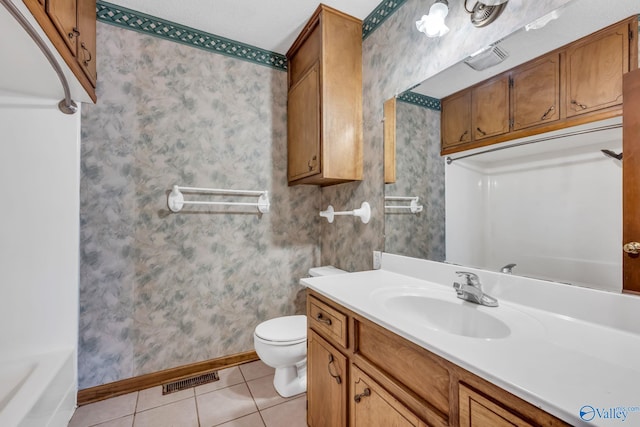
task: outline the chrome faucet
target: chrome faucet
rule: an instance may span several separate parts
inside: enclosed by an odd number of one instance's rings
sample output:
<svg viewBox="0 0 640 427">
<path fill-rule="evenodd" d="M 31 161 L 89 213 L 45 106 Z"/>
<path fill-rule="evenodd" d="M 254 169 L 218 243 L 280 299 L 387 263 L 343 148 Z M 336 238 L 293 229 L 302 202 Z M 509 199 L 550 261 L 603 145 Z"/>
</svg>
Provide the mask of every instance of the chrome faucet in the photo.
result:
<svg viewBox="0 0 640 427">
<path fill-rule="evenodd" d="M 456 291 L 458 298 L 474 303 L 490 307 L 498 307 L 498 300 L 484 293 L 479 278 L 475 273 L 459 271 L 455 273 L 461 277 L 465 277 L 465 283 L 454 282 L 453 287 Z"/>
<path fill-rule="evenodd" d="M 516 266 L 516 264 L 515 263 L 511 263 L 502 267 L 500 271 L 503 273 L 510 274 L 512 274 L 514 266 L 515 268 Z"/>
</svg>

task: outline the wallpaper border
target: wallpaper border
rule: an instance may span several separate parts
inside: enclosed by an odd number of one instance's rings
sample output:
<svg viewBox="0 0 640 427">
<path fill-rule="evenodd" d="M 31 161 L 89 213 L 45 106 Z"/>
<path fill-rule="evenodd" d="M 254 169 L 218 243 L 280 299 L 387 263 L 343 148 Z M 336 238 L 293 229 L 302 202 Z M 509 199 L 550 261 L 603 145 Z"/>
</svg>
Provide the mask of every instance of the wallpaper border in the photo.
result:
<svg viewBox="0 0 640 427">
<path fill-rule="evenodd" d="M 407 0 L 384 0 L 363 20 L 363 40 L 365 39 L 374 31 L 400 7 Z"/>
<path fill-rule="evenodd" d="M 96 2 L 97 20 L 105 23 L 198 48 L 214 53 L 222 54 L 227 56 L 252 62 L 283 71 L 287 71 L 287 60 L 285 56 L 280 54 L 202 31 L 183 25 L 100 0 Z M 363 20 L 362 36 L 364 40 L 398 9 L 407 0 L 384 0 Z"/>
<path fill-rule="evenodd" d="M 284 55 L 262 49 L 218 36 L 176 23 L 112 4 L 104 1 L 98 0 L 96 6 L 97 20 L 109 24 L 179 43 L 216 53 L 266 66 L 283 71 L 287 70 L 287 61 Z"/>
<path fill-rule="evenodd" d="M 413 104 L 418 106 L 437 111 L 441 111 L 441 103 L 439 99 L 434 98 L 414 92 L 406 91 L 401 94 L 397 96 L 397 100 L 407 103 Z"/>
</svg>

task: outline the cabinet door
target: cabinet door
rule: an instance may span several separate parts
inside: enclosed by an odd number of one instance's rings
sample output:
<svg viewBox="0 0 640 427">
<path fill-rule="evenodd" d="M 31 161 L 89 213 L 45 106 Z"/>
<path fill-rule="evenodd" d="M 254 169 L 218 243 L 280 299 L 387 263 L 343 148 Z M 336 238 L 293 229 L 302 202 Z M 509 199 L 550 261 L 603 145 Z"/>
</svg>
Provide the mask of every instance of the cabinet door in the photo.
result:
<svg viewBox="0 0 640 427">
<path fill-rule="evenodd" d="M 77 0 L 47 0 L 46 5 L 46 11 L 57 30 L 61 34 L 63 39 L 70 49 L 71 52 L 75 57 L 76 53 L 76 40 L 79 33 L 77 25 Z"/>
<path fill-rule="evenodd" d="M 346 426 L 347 384 L 347 359 L 330 344 L 324 340 L 316 333 L 309 329 L 308 333 L 307 376 L 307 395 L 308 401 L 307 420 L 309 427 L 335 427 Z"/>
<path fill-rule="evenodd" d="M 471 91 L 464 91 L 442 100 L 441 131 L 442 149 L 466 143 L 471 141 Z"/>
<path fill-rule="evenodd" d="M 483 84 L 472 89 L 471 100 L 471 119 L 474 140 L 479 140 L 503 134 L 509 132 L 509 79 L 507 74 L 503 74 Z"/>
<path fill-rule="evenodd" d="M 318 64 L 316 64 L 289 90 L 288 99 L 288 182 L 320 173 L 321 168 L 320 153 L 320 88 Z"/>
<path fill-rule="evenodd" d="M 488 426 L 497 427 L 511 427 L 515 426 L 522 427 L 531 427 L 532 425 L 510 412 L 505 408 L 484 397 L 483 395 L 461 384 L 459 390 L 459 415 L 460 427 L 484 427 Z"/>
<path fill-rule="evenodd" d="M 597 33 L 583 41 L 572 46 L 566 51 L 566 62 L 567 90 L 565 104 L 568 118 L 574 116 L 620 104 L 622 100 L 622 82 L 623 74 L 629 70 L 629 35 L 628 24 L 624 23 L 602 33 Z"/>
<path fill-rule="evenodd" d="M 357 366 L 351 365 L 351 390 L 350 394 L 351 414 L 351 421 L 350 425 L 353 427 L 386 427 L 390 426 L 399 427 L 407 427 L 411 426 L 416 427 L 423 425 L 420 420 L 401 403 L 368 376 L 361 371 Z"/>
<path fill-rule="evenodd" d="M 78 45 L 77 60 L 86 75 L 94 87 L 97 79 L 96 62 L 96 0 L 78 0 L 78 7 L 77 12 L 78 26 L 80 33 L 77 40 Z"/>
<path fill-rule="evenodd" d="M 559 54 L 556 53 L 542 58 L 532 63 L 515 69 L 512 73 L 512 107 L 513 131 L 540 124 L 554 121 L 560 118 L 559 110 L 560 90 L 560 67 Z"/>
</svg>

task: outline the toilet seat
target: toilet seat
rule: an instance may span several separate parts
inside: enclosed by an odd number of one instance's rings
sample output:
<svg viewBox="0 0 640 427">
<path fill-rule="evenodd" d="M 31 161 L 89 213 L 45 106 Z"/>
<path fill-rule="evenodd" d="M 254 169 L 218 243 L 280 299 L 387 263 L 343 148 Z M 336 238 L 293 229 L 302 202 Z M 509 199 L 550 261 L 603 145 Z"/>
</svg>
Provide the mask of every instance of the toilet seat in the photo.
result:
<svg viewBox="0 0 640 427">
<path fill-rule="evenodd" d="M 261 323 L 255 328 L 255 336 L 259 339 L 277 345 L 286 345 L 295 344 L 306 341 L 307 337 L 307 320 L 305 315 L 296 315 L 292 316 L 287 316 L 271 319 Z"/>
</svg>

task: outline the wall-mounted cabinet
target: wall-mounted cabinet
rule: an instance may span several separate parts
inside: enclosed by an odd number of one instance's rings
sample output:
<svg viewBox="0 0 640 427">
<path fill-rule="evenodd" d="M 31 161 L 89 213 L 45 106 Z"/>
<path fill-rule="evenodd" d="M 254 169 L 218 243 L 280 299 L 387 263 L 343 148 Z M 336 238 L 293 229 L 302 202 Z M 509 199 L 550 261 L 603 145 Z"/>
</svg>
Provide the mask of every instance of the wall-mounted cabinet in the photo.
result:
<svg viewBox="0 0 640 427">
<path fill-rule="evenodd" d="M 531 425 L 568 426 L 563 421 L 448 361 L 401 337 L 313 291 L 308 290 L 307 306 L 308 324 L 308 425 L 312 427 L 335 426 L 365 426 L 369 427 L 404 426 L 422 427 L 431 426 L 527 426 Z"/>
<path fill-rule="evenodd" d="M 288 60 L 288 185 L 306 184 L 329 185 L 362 179 L 363 166 L 362 123 L 362 25 L 361 21 L 324 5 L 320 5 L 286 55 Z"/>
<path fill-rule="evenodd" d="M 442 99 L 442 121 L 441 130 L 443 155 L 618 116 L 622 114 L 622 78 L 625 73 L 638 67 L 637 20 L 634 16 L 554 51 L 514 68 L 495 77 Z"/>
<path fill-rule="evenodd" d="M 96 64 L 96 0 L 23 0 L 26 5 L 75 76 L 94 102 L 96 101 L 95 88 L 97 79 Z"/>
</svg>

